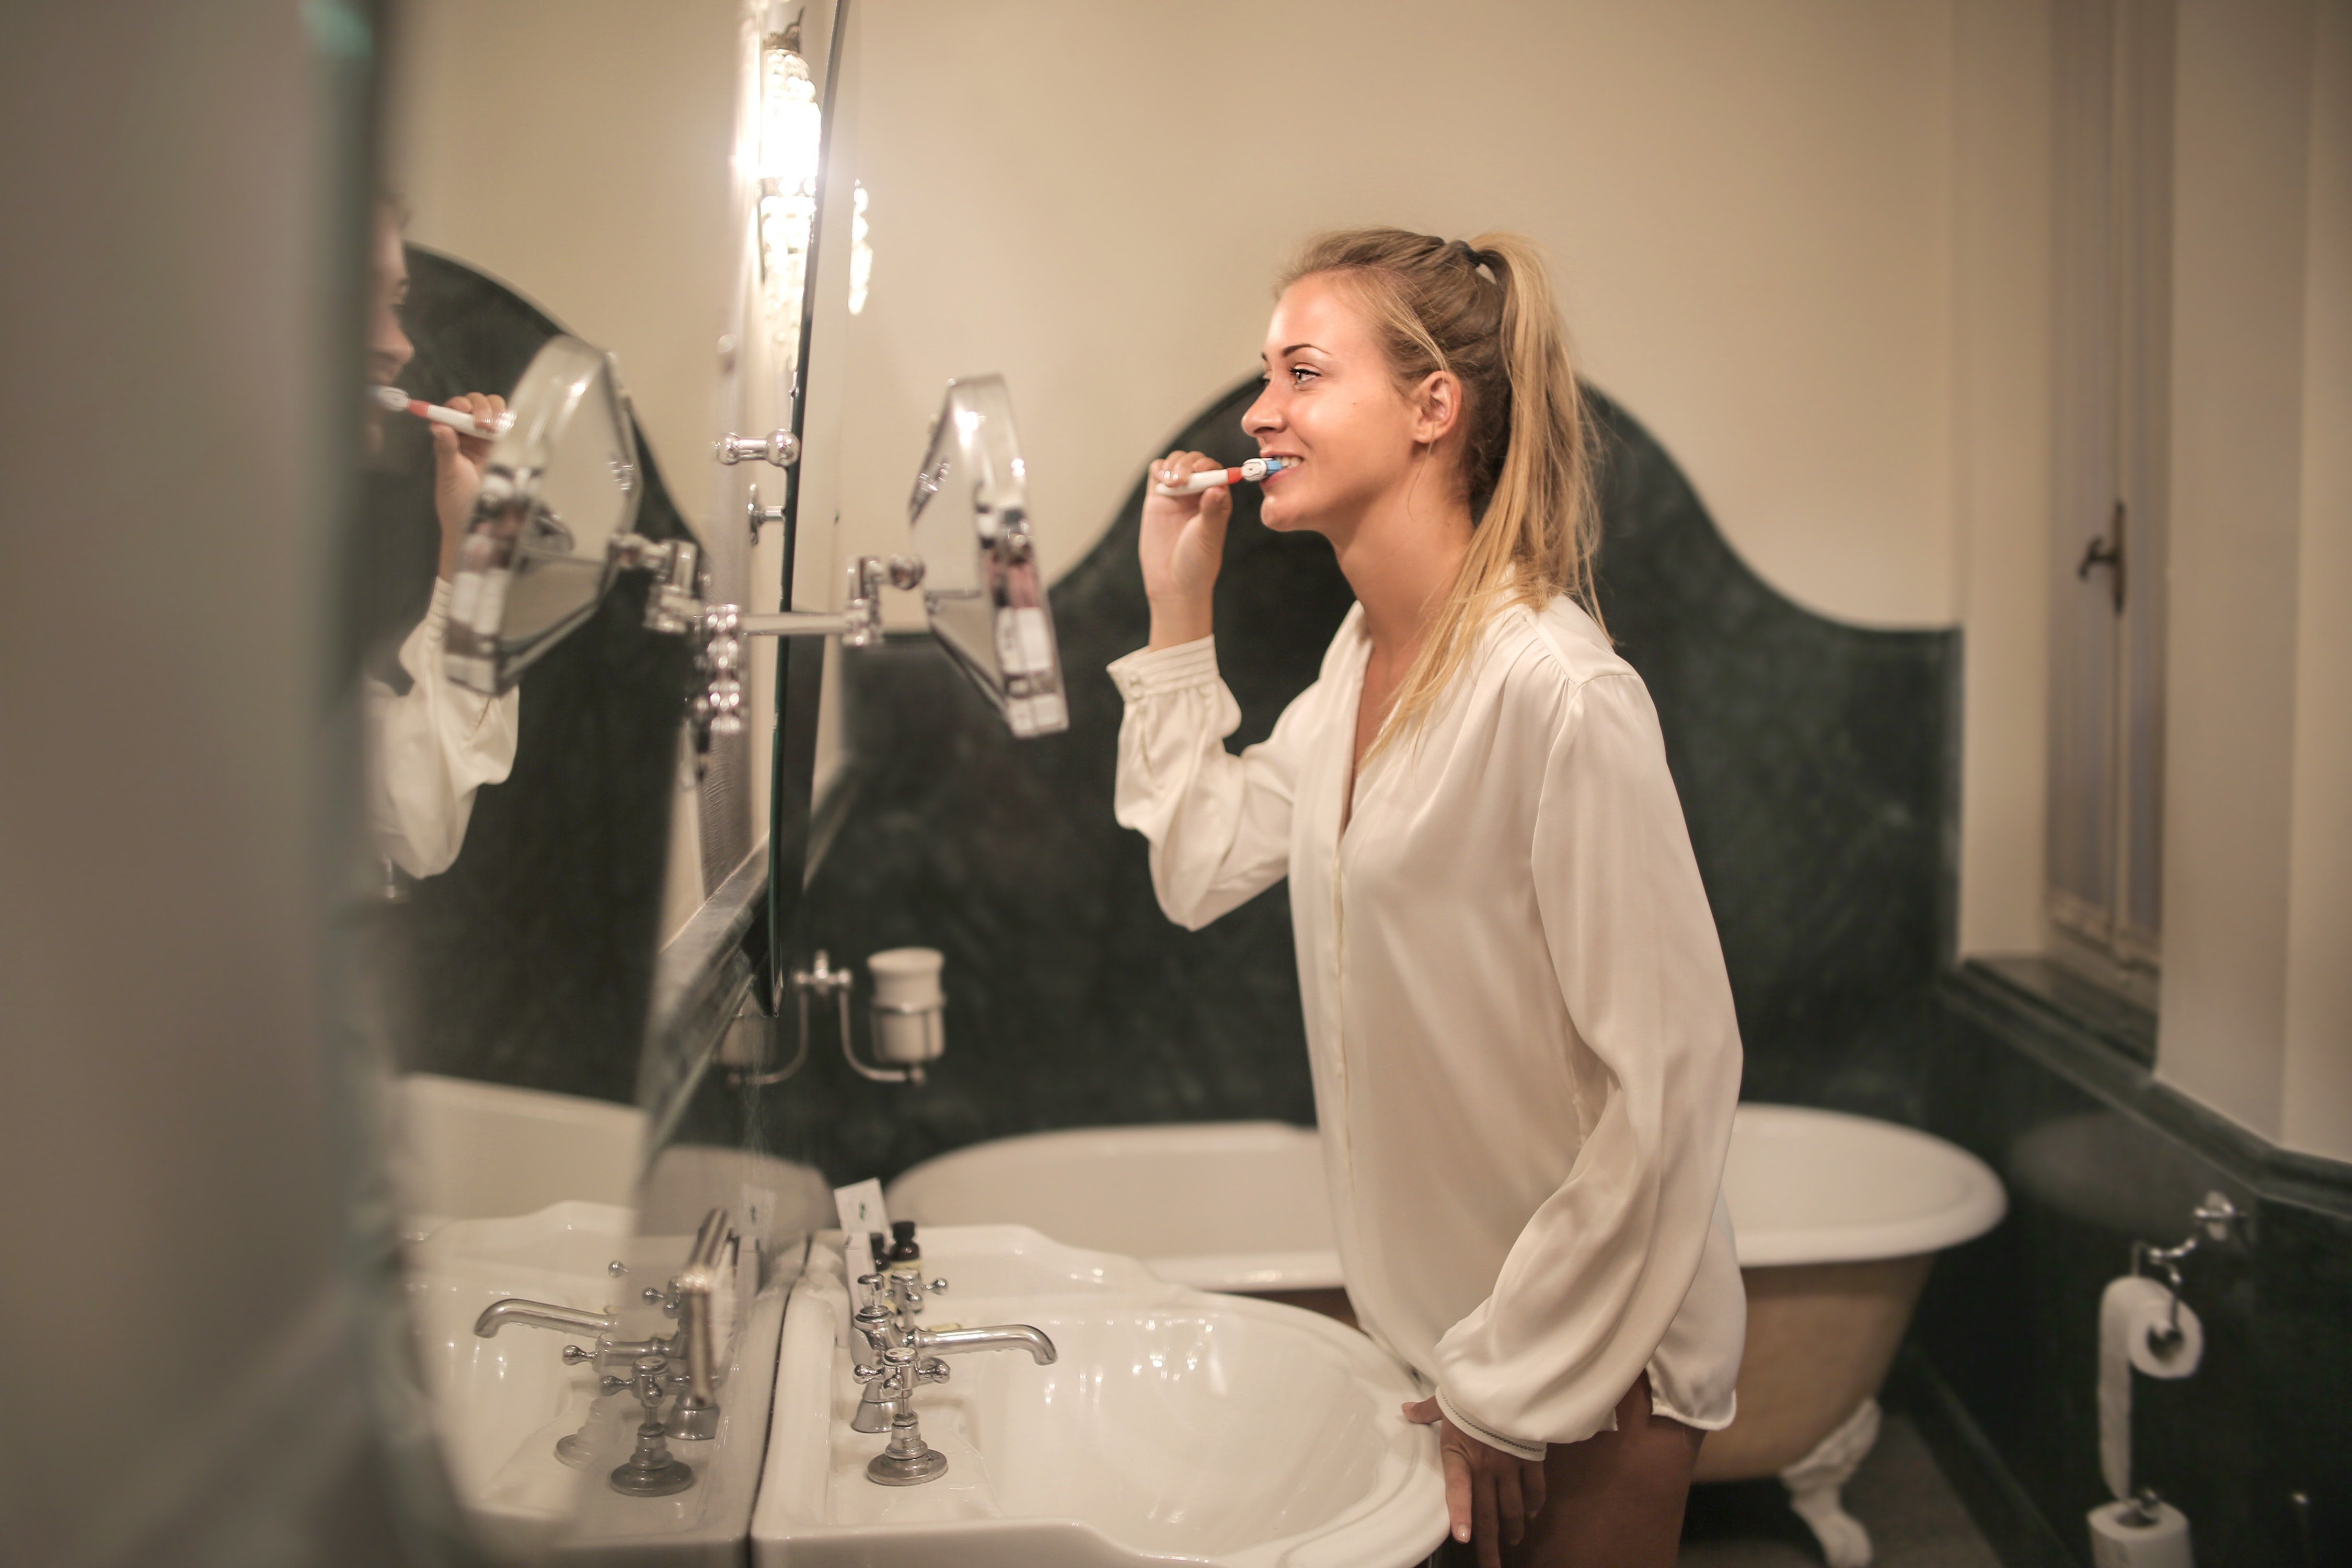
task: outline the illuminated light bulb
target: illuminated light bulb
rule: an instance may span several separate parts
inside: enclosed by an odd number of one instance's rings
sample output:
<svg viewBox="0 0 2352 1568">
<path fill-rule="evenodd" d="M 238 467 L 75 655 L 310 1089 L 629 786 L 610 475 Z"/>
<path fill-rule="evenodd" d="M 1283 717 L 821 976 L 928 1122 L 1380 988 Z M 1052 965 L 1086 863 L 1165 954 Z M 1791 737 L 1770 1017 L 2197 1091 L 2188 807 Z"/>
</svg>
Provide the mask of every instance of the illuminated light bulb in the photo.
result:
<svg viewBox="0 0 2352 1568">
<path fill-rule="evenodd" d="M 861 181 L 854 184 L 849 271 L 848 310 L 852 315 L 861 313 L 866 300 L 873 265 L 873 255 L 868 237 L 869 231 L 867 216 L 868 195 Z"/>
<path fill-rule="evenodd" d="M 772 37 L 761 48 L 756 168 L 760 182 L 756 226 L 762 296 L 772 335 L 779 343 L 795 342 L 806 277 L 807 253 L 814 222 L 823 126 L 822 112 L 806 63 L 793 46 L 796 37 L 790 33 Z"/>
</svg>

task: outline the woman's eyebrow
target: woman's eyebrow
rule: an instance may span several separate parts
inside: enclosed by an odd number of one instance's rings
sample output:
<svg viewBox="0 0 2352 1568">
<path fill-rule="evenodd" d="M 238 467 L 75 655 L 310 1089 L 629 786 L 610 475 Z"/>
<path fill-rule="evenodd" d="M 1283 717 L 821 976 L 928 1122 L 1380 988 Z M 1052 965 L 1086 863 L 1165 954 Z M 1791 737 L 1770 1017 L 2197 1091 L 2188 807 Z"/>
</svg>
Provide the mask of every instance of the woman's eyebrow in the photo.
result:
<svg viewBox="0 0 2352 1568">
<path fill-rule="evenodd" d="M 1286 346 L 1277 352 L 1284 356 L 1288 356 L 1304 350 L 1324 353 L 1318 346 L 1309 342 L 1301 342 Z M 1262 363 L 1266 363 L 1266 355 L 1262 352 L 1260 357 Z"/>
</svg>

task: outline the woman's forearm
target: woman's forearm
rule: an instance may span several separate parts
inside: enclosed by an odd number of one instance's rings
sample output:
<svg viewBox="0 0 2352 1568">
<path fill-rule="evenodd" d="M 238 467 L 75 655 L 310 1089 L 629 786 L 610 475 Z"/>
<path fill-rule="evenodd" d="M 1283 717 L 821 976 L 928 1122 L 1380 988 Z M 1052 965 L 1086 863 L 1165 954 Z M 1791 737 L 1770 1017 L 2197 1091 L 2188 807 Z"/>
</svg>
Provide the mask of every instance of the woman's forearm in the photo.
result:
<svg viewBox="0 0 2352 1568">
<path fill-rule="evenodd" d="M 1150 601 L 1150 648 L 1154 651 L 1184 645 L 1213 635 L 1213 610 L 1211 599 L 1205 595 L 1195 598 L 1155 598 Z"/>
</svg>

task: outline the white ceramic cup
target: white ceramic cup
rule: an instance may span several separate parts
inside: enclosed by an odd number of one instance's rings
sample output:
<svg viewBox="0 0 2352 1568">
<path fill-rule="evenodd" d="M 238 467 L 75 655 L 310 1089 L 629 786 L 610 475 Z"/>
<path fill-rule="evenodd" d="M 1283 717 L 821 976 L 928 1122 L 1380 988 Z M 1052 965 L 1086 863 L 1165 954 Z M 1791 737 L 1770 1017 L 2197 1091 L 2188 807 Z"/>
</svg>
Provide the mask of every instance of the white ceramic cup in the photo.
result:
<svg viewBox="0 0 2352 1568">
<path fill-rule="evenodd" d="M 874 983 L 875 1050 L 879 1060 L 898 1064 L 923 1063 L 935 1058 L 943 1047 L 943 993 L 940 979 L 944 958 L 939 951 L 926 948 L 903 948 L 875 952 L 866 961 Z"/>
</svg>

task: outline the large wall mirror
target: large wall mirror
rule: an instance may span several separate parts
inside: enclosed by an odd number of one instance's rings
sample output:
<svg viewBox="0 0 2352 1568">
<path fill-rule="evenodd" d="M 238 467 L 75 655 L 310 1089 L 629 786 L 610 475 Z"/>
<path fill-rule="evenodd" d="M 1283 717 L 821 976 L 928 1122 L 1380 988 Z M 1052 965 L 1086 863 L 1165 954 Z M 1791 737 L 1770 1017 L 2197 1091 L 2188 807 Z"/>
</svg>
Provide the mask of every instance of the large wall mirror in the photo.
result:
<svg viewBox="0 0 2352 1568">
<path fill-rule="evenodd" d="M 917 602 L 967 689 L 1016 737 L 1058 733 L 1069 719 L 1009 394 L 993 375 L 950 382 L 929 429 L 907 430 L 906 552 L 846 559 L 838 548 L 844 339 L 871 268 L 857 170 L 856 14 L 847 0 L 709 0 L 667 8 L 414 0 L 399 11 L 373 238 L 364 514 L 348 556 L 349 709 L 363 736 L 363 851 L 349 871 L 349 1008 L 362 1129 L 379 1156 L 359 1226 L 375 1258 L 372 1371 L 395 1434 L 412 1526 L 452 1559 L 691 1561 L 740 1548 L 756 1489 L 785 1296 L 835 1208 L 808 1075 L 812 1020 L 865 1079 L 917 1083 L 940 1047 L 936 954 L 871 955 L 894 991 L 850 1027 L 852 980 L 811 953 L 801 896 L 823 854 L 842 659 L 884 639 L 886 593 Z"/>
<path fill-rule="evenodd" d="M 364 855 L 349 870 L 348 1031 L 381 1181 L 360 1226 L 375 1256 L 372 1373 L 399 1443 L 402 1503 L 415 1539 L 450 1561 L 530 1562 L 584 1552 L 682 1561 L 742 1540 L 757 1477 L 782 1295 L 831 1197 L 816 1173 L 769 1151 L 751 1089 L 732 1089 L 719 1058 L 733 1036 L 761 1036 L 771 841 L 804 854 L 826 638 L 743 639 L 730 657 L 701 633 L 699 608 L 838 610 L 826 426 L 807 392 L 824 300 L 845 309 L 850 208 L 823 179 L 828 87 L 849 19 L 834 5 L 714 0 L 662 7 L 412 0 L 395 14 L 375 237 L 364 520 L 346 553 L 350 709 L 364 736 Z"/>
</svg>

